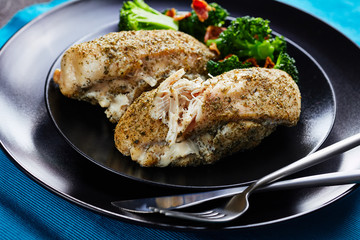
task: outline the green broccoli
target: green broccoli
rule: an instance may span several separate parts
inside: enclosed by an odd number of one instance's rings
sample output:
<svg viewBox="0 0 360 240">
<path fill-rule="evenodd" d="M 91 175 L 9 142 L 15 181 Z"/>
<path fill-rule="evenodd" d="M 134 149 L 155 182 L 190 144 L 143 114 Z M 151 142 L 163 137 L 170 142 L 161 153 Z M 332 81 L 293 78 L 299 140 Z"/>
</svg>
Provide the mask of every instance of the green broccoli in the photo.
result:
<svg viewBox="0 0 360 240">
<path fill-rule="evenodd" d="M 235 69 L 246 68 L 252 67 L 252 63 L 248 62 L 242 63 L 236 55 L 232 55 L 231 57 L 227 58 L 222 61 L 217 61 L 209 60 L 207 63 L 207 69 L 208 73 L 212 75 L 212 76 L 216 76 L 228 71 Z"/>
<path fill-rule="evenodd" d="M 240 17 L 233 20 L 228 28 L 220 34 L 219 38 L 207 41 L 208 46 L 215 42 L 223 58 L 229 54 L 236 54 L 241 61 L 247 58 L 254 58 L 261 61 L 269 57 L 273 60 L 277 57 L 276 54 L 286 50 L 286 42 L 282 36 L 273 38 L 271 35 L 272 31 L 269 25 L 269 21 L 258 17 L 257 18 L 247 16 L 243 17 Z"/>
<path fill-rule="evenodd" d="M 208 12 L 208 19 L 207 19 L 203 22 L 200 21 L 194 10 L 191 11 L 191 16 L 183 19 L 179 21 L 179 30 L 188 34 L 194 37 L 200 41 L 203 42 L 206 31 L 207 26 L 215 26 L 220 27 L 224 25 L 226 19 L 229 15 L 229 14 L 226 9 L 222 8 L 219 4 L 215 3 L 211 3 L 208 5 L 215 9 L 213 10 Z"/>
<path fill-rule="evenodd" d="M 131 1 L 125 1 L 120 11 L 120 21 L 118 27 L 119 31 L 128 30 L 140 30 L 167 29 L 178 30 L 178 23 L 174 19 L 163 14 L 154 9 L 149 6 L 142 0 L 135 0 Z"/>
<path fill-rule="evenodd" d="M 295 64 L 295 59 L 291 57 L 288 53 L 284 52 L 281 52 L 278 57 L 274 67 L 275 69 L 279 69 L 284 71 L 288 73 L 293 79 L 296 83 L 298 82 L 299 78 L 299 73 L 297 68 Z"/>
</svg>

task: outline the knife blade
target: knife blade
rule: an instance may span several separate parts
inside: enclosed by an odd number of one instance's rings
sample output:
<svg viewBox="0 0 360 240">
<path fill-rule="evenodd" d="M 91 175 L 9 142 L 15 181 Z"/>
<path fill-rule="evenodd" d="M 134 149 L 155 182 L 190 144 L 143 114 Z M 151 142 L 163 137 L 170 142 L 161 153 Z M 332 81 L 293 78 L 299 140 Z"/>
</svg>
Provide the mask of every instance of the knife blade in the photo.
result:
<svg viewBox="0 0 360 240">
<path fill-rule="evenodd" d="M 137 213 L 150 213 L 154 212 L 149 207 L 154 207 L 166 209 L 179 209 L 196 205 L 204 202 L 220 198 L 229 197 L 242 192 L 247 186 L 240 186 L 238 187 L 234 187 L 217 190 L 202 192 L 181 194 L 177 195 L 153 197 L 118 201 L 111 202 L 112 205 L 121 209 L 122 210 Z M 339 185 L 360 183 L 360 170 L 354 170 L 352 171 L 338 172 L 315 175 L 276 182 L 261 188 L 256 191 L 271 191 L 291 189 L 295 188 L 312 187 Z"/>
</svg>

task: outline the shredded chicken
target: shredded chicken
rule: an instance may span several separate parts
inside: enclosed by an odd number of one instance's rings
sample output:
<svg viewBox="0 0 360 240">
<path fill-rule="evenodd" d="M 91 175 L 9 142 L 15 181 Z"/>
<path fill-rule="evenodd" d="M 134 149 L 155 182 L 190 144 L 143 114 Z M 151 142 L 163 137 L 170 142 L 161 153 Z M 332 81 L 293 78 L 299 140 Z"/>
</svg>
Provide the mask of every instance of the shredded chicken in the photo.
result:
<svg viewBox="0 0 360 240">
<path fill-rule="evenodd" d="M 118 123 L 115 130 L 115 143 L 120 152 L 129 156 L 143 166 L 192 166 L 214 163 L 225 156 L 241 150 L 252 148 L 259 144 L 261 140 L 275 130 L 277 125 L 293 126 L 297 124 L 300 115 L 301 103 L 300 93 L 296 84 L 288 74 L 280 70 L 260 68 L 251 68 L 233 70 L 205 81 L 200 78 L 192 81 L 185 78 L 185 71 L 181 69 L 162 82 L 159 87 L 151 91 L 143 93 L 127 110 Z"/>
</svg>

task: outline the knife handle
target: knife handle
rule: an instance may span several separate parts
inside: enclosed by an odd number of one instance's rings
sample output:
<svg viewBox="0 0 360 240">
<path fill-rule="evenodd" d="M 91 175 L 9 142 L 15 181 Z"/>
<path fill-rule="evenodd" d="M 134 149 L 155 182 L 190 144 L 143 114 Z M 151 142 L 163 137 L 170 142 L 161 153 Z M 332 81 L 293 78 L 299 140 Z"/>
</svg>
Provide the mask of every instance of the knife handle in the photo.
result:
<svg viewBox="0 0 360 240">
<path fill-rule="evenodd" d="M 237 187 L 234 187 L 204 192 L 181 194 L 182 195 L 165 196 L 150 198 L 119 201 L 112 202 L 113 205 L 127 211 L 141 213 L 147 213 L 152 212 L 148 207 L 158 207 L 166 209 L 179 209 L 196 205 L 208 201 L 220 198 L 229 197 L 242 192 L 248 186 L 241 186 Z M 313 187 L 328 186 L 360 183 L 360 170 L 351 170 L 353 171 L 348 171 L 329 173 L 309 176 L 286 180 L 279 181 L 260 188 L 255 191 L 259 192 L 272 191 L 292 189 L 296 188 Z"/>
</svg>

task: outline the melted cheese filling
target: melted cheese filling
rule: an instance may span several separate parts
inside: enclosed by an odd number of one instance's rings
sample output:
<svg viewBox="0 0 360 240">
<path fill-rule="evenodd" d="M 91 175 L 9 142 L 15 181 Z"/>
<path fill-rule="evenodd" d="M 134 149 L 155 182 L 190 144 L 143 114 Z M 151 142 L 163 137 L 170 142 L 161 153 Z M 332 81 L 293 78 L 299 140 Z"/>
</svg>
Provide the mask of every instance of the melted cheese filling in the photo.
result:
<svg viewBox="0 0 360 240">
<path fill-rule="evenodd" d="M 173 160 L 179 159 L 183 157 L 186 157 L 192 154 L 198 155 L 199 153 L 199 149 L 198 145 L 194 142 L 190 140 L 186 140 L 184 141 L 172 144 L 171 146 L 167 146 L 167 148 L 164 154 L 160 156 L 160 157 L 157 163 L 157 166 L 161 167 L 165 167 L 169 165 Z M 130 149 L 130 154 L 132 159 L 138 161 L 140 164 L 145 165 L 148 160 L 147 151 L 147 149 L 143 148 L 136 148 L 134 147 Z"/>
<path fill-rule="evenodd" d="M 120 94 L 116 96 L 110 104 L 105 112 L 108 118 L 113 117 L 111 118 L 119 119 L 122 115 L 126 108 L 130 103 L 129 97 L 123 94 Z"/>
<path fill-rule="evenodd" d="M 173 160 L 188 156 L 188 155 L 193 154 L 199 155 L 199 148 L 196 143 L 190 140 L 186 140 L 181 142 L 172 144 L 166 152 L 165 150 L 165 154 L 161 156 L 159 163 L 159 166 L 164 167 L 164 166 L 168 166 Z"/>
<path fill-rule="evenodd" d="M 167 125 L 169 129 L 166 138 L 166 140 L 170 146 L 182 140 L 181 135 L 185 132 L 187 128 L 197 117 L 201 115 L 202 96 L 201 94 L 205 88 L 205 86 L 202 79 L 195 79 L 193 82 L 182 78 L 185 73 L 183 69 L 181 69 L 165 80 L 158 88 L 157 94 L 154 100 L 154 107 L 151 113 L 151 117 L 155 119 L 161 119 L 163 123 Z"/>
</svg>

